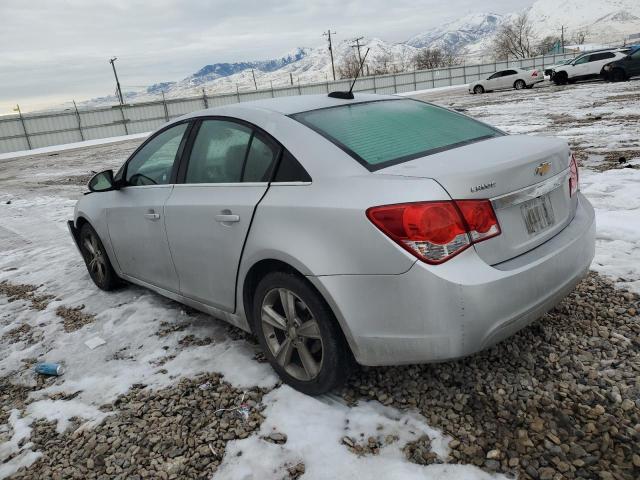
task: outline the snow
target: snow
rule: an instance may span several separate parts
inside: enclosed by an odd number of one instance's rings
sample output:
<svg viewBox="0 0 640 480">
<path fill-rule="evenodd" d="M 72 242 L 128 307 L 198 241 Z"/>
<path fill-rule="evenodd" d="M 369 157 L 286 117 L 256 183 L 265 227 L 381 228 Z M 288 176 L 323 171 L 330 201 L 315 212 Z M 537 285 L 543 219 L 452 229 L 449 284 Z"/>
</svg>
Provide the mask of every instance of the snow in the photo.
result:
<svg viewBox="0 0 640 480">
<path fill-rule="evenodd" d="M 146 138 L 151 132 L 142 133 L 90 140 L 65 144 L 55 145 L 28 150 L 5 153 L 0 154 L 0 161 L 2 160 L 28 156 L 42 154 L 54 153 L 66 150 L 106 144 L 111 143 L 115 143 L 128 140 Z"/>
<path fill-rule="evenodd" d="M 611 277 L 620 285 L 640 294 L 640 169 L 624 168 L 597 173 L 583 168 L 580 180 L 582 192 L 588 197 L 595 209 L 597 226 L 596 255 L 591 269 Z M 640 160 L 629 163 L 640 168 Z"/>
<path fill-rule="evenodd" d="M 509 478 L 501 475 L 490 475 L 473 466 L 442 464 L 433 464 L 425 467 L 407 462 L 402 450 L 409 442 L 415 441 L 425 435 L 431 439 L 433 452 L 443 461 L 449 452 L 447 444 L 451 439 L 429 426 L 422 415 L 415 412 L 400 412 L 396 409 L 384 406 L 374 401 L 362 402 L 352 407 L 345 405 L 342 400 L 328 396 L 318 398 L 308 397 L 284 385 L 264 397 L 263 402 L 267 407 L 263 413 L 266 418 L 257 434 L 242 440 L 236 440 L 228 444 L 222 464 L 216 474 L 216 478 L 223 480 L 239 480 L 281 478 L 275 472 L 281 472 L 284 466 L 293 466 L 302 461 L 305 465 L 305 479 L 314 480 L 343 478 L 362 479 L 376 478 L 409 480 L 426 478 L 448 480 L 479 479 L 504 479 Z M 377 456 L 355 456 L 340 440 L 346 436 L 361 444 L 366 444 L 371 436 L 383 444 Z M 273 432 L 287 434 L 286 444 L 275 444 L 263 440 Z M 398 438 L 387 444 L 385 440 L 390 436 Z"/>
</svg>

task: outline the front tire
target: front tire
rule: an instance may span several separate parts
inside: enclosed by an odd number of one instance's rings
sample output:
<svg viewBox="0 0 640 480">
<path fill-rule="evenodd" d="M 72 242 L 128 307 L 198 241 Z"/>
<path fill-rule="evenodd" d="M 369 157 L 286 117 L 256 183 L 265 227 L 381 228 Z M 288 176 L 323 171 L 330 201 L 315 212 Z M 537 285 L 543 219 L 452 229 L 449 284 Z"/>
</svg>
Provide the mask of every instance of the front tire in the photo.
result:
<svg viewBox="0 0 640 480">
<path fill-rule="evenodd" d="M 79 246 L 88 271 L 91 278 L 97 287 L 106 291 L 114 290 L 120 285 L 120 281 L 115 272 L 111 264 L 104 247 L 97 233 L 90 224 L 86 223 L 80 228 L 79 239 Z"/>
<path fill-rule="evenodd" d="M 566 72 L 558 72 L 553 76 L 553 80 L 556 85 L 563 85 L 567 84 L 568 80 L 568 76 Z"/>
<path fill-rule="evenodd" d="M 514 88 L 517 90 L 521 90 L 525 88 L 526 88 L 526 83 L 522 80 L 517 80 L 514 84 Z"/>
<path fill-rule="evenodd" d="M 624 81 L 627 79 L 624 71 L 618 68 L 612 71 L 611 76 L 611 80 L 614 82 L 619 82 Z"/>
<path fill-rule="evenodd" d="M 484 87 L 481 85 L 476 85 L 473 90 L 474 94 L 483 94 L 485 91 Z"/>
<path fill-rule="evenodd" d="M 268 274 L 258 283 L 253 300 L 253 316 L 254 331 L 269 362 L 285 383 L 308 395 L 317 395 L 325 393 L 341 385 L 346 379 L 351 363 L 347 345 L 335 317 L 322 297 L 310 286 L 306 280 L 294 274 L 282 272 L 273 272 Z"/>
</svg>

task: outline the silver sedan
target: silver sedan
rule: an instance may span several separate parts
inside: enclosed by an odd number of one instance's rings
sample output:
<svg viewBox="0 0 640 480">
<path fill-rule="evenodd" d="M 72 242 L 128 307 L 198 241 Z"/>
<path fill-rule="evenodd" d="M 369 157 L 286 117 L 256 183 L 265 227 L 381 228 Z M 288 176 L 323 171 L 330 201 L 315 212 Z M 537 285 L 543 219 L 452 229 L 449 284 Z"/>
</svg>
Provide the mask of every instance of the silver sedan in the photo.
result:
<svg viewBox="0 0 640 480">
<path fill-rule="evenodd" d="M 280 98 L 219 107 L 183 116 L 150 135 L 115 174 L 109 170 L 97 174 L 89 183 L 90 193 L 79 200 L 69 227 L 97 287 L 109 291 L 129 281 L 225 320 L 256 335 L 269 361 L 285 382 L 310 395 L 325 392 L 343 382 L 354 360 L 365 366 L 442 361 L 465 356 L 491 346 L 543 315 L 567 295 L 587 270 L 594 255 L 594 210 L 579 191 L 577 164 L 566 143 L 559 139 L 511 135 L 451 110 L 414 100 L 390 96 L 358 95 L 352 100 L 317 95 Z"/>
</svg>

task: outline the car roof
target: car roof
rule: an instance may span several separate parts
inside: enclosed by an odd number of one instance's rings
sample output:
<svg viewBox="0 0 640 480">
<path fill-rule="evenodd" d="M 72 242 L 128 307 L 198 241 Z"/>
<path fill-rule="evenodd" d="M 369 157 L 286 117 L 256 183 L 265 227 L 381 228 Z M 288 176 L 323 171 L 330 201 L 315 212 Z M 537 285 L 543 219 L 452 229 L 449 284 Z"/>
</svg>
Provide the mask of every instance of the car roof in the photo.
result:
<svg viewBox="0 0 640 480">
<path fill-rule="evenodd" d="M 182 118 L 212 115 L 217 115 L 223 108 L 225 115 L 233 115 L 234 112 L 245 112 L 248 110 L 260 110 L 273 112 L 285 115 L 289 115 L 306 111 L 345 105 L 384 100 L 399 100 L 403 98 L 398 96 L 354 93 L 354 99 L 347 100 L 329 97 L 325 94 L 303 95 L 295 95 L 243 102 L 239 103 L 226 105 L 222 107 L 215 107 L 191 113 Z"/>
</svg>

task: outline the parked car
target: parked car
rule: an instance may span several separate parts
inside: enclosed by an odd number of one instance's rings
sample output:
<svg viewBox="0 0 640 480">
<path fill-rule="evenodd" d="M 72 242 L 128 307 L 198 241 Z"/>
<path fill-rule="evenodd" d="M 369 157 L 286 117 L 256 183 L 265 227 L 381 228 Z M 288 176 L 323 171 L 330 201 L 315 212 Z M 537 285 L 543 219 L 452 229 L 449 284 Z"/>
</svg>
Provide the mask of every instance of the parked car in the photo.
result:
<svg viewBox="0 0 640 480">
<path fill-rule="evenodd" d="M 577 164 L 564 139 L 511 135 L 452 110 L 404 97 L 357 94 L 351 101 L 321 95 L 284 97 L 225 106 L 192 113 L 173 121 L 152 134 L 115 174 L 110 169 L 97 174 L 89 182 L 90 193 L 78 200 L 69 228 L 96 286 L 110 291 L 126 280 L 220 318 L 256 335 L 269 362 L 285 382 L 310 395 L 325 392 L 343 381 L 353 360 L 367 366 L 442 361 L 473 354 L 511 335 L 548 311 L 570 292 L 589 267 L 594 253 L 594 210 L 579 190 Z"/>
<path fill-rule="evenodd" d="M 570 62 L 554 69 L 552 73 L 552 79 L 557 85 L 561 85 L 587 79 L 596 78 L 601 75 L 604 65 L 611 62 L 622 58 L 626 56 L 628 49 L 609 49 L 607 50 L 593 51 L 580 55 Z"/>
<path fill-rule="evenodd" d="M 526 88 L 531 88 L 537 83 L 544 81 L 543 75 L 536 70 L 526 70 L 519 68 L 513 67 L 508 69 L 496 72 L 488 76 L 487 78 L 470 83 L 469 88 L 469 93 L 480 94 L 494 90 L 505 89 L 509 89 L 514 88 L 518 90 Z"/>
<path fill-rule="evenodd" d="M 640 45 L 633 50 L 628 53 L 628 55 L 616 61 L 606 64 L 603 68 L 603 78 L 612 81 L 623 81 L 635 76 L 640 75 Z"/>
<path fill-rule="evenodd" d="M 544 68 L 544 75 L 548 77 L 552 80 L 553 79 L 554 69 L 567 64 L 574 60 L 572 59 L 574 58 L 568 58 L 570 59 L 565 59 L 558 62 L 550 66 Z"/>
</svg>

